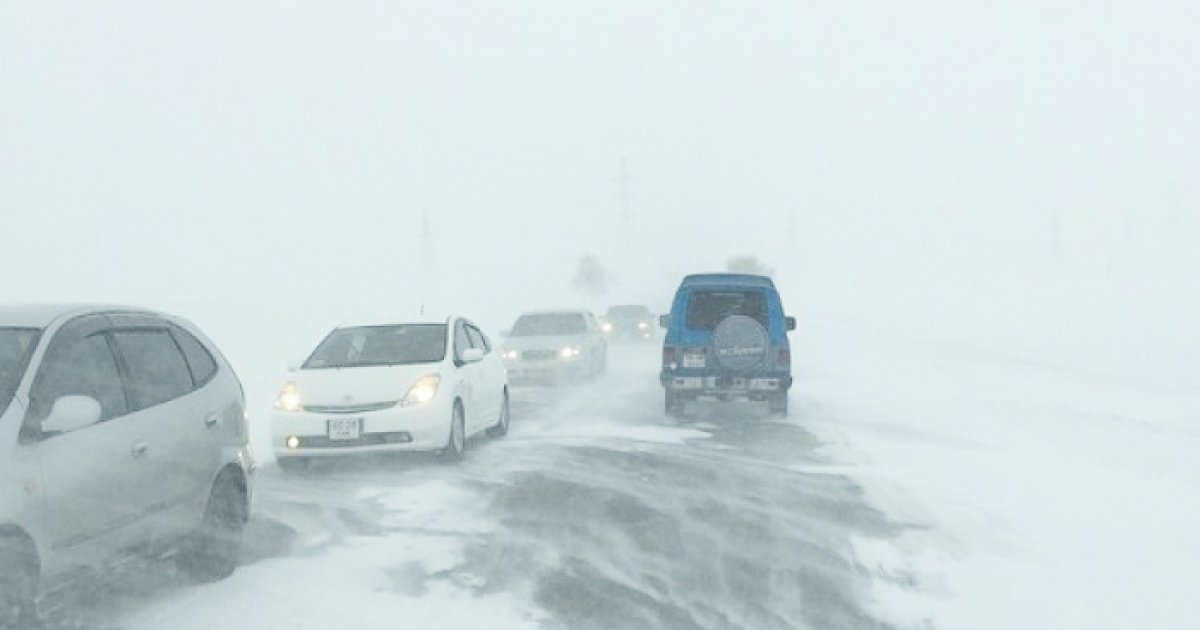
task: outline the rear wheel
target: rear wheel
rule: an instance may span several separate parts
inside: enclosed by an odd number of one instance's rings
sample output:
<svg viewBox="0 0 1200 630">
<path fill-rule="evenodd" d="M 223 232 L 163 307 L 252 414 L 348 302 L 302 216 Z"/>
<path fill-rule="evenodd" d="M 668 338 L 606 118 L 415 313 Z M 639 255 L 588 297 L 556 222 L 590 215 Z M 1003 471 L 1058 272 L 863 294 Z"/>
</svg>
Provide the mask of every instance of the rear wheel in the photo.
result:
<svg viewBox="0 0 1200 630">
<path fill-rule="evenodd" d="M 501 407 L 500 416 L 496 424 L 487 430 L 489 437 L 498 438 L 504 437 L 508 432 L 511 419 L 510 412 L 510 405 L 508 392 L 506 390 L 503 395 Z"/>
<path fill-rule="evenodd" d="M 465 424 L 465 416 L 461 401 L 455 401 L 453 409 L 447 445 L 441 451 L 442 458 L 447 461 L 459 461 L 463 459 L 466 447 Z"/>
<path fill-rule="evenodd" d="M 669 390 L 665 390 L 664 401 L 664 407 L 665 413 L 669 416 L 678 418 L 684 416 L 684 407 L 685 401 L 682 396 L 668 389 Z"/>
<path fill-rule="evenodd" d="M 191 544 L 179 557 L 180 567 L 194 579 L 203 582 L 217 581 L 233 574 L 239 560 L 243 532 L 248 515 L 245 494 L 240 485 L 230 474 L 221 476 L 213 487 L 200 528 Z"/>
<path fill-rule="evenodd" d="M 0 535 L 0 567 L 4 567 L 0 574 L 0 630 L 34 628 L 37 620 L 36 605 L 36 596 L 38 577 L 37 561 L 28 542 L 19 537 Z"/>
<path fill-rule="evenodd" d="M 769 410 L 773 414 L 782 417 L 788 417 L 788 396 L 786 392 L 781 392 L 773 395 L 768 399 Z"/>
</svg>

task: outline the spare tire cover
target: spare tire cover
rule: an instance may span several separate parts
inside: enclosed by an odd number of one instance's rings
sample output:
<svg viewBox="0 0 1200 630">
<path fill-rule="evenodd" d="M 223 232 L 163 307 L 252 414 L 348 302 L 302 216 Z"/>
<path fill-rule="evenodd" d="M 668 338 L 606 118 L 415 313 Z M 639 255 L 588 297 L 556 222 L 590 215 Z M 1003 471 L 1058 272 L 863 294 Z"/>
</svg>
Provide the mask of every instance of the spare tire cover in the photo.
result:
<svg viewBox="0 0 1200 630">
<path fill-rule="evenodd" d="M 737 315 L 725 318 L 715 328 L 713 334 L 713 353 L 720 368 L 736 371 L 750 371 L 765 364 L 769 345 L 769 339 L 766 329 L 757 321 L 750 317 Z"/>
</svg>

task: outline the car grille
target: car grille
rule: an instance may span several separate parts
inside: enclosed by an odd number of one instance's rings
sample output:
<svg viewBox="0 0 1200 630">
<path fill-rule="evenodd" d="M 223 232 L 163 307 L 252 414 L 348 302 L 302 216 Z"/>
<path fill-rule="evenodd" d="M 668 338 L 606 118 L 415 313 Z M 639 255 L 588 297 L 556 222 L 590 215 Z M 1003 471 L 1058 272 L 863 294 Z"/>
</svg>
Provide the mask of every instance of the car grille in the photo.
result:
<svg viewBox="0 0 1200 630">
<path fill-rule="evenodd" d="M 394 407 L 400 401 L 388 401 L 386 402 L 381 402 L 339 406 L 340 405 L 328 405 L 322 406 L 318 405 L 302 407 L 306 412 L 315 413 L 338 414 L 348 414 L 378 411 Z"/>
<path fill-rule="evenodd" d="M 552 350 L 529 350 L 522 352 L 521 359 L 528 360 L 546 360 L 553 359 L 558 357 L 559 351 L 551 349 Z"/>
<path fill-rule="evenodd" d="M 325 436 L 299 436 L 300 443 L 298 448 L 330 448 L 367 446 L 402 443 L 407 443 L 412 441 L 411 433 L 405 431 L 395 432 L 367 433 L 354 440 L 332 440 Z"/>
</svg>

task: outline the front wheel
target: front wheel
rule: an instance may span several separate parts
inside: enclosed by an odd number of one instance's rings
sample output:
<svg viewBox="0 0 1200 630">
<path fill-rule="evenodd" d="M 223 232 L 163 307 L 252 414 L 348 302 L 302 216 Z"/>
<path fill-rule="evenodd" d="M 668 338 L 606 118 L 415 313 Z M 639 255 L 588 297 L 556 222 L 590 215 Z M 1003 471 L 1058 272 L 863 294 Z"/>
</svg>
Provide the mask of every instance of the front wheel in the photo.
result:
<svg viewBox="0 0 1200 630">
<path fill-rule="evenodd" d="M 226 578 L 235 570 L 240 556 L 242 536 L 248 515 L 245 494 L 239 484 L 229 475 L 223 475 L 213 487 L 200 528 L 190 546 L 184 550 L 179 559 L 181 568 L 196 580 L 202 582 L 210 582 Z"/>
<path fill-rule="evenodd" d="M 506 390 L 503 395 L 499 419 L 495 425 L 487 429 L 488 436 L 495 439 L 504 437 L 508 432 L 511 420 L 509 396 Z"/>
<path fill-rule="evenodd" d="M 447 445 L 441 451 L 442 458 L 447 461 L 459 461 L 463 459 L 466 447 L 465 424 L 465 416 L 461 402 L 456 401 L 453 408 Z"/>
<path fill-rule="evenodd" d="M 37 573 L 37 563 L 27 545 L 19 538 L 8 536 L 0 536 L 0 567 L 4 567 L 0 574 L 0 629 L 22 629 L 36 627 L 37 615 L 36 609 Z"/>
</svg>

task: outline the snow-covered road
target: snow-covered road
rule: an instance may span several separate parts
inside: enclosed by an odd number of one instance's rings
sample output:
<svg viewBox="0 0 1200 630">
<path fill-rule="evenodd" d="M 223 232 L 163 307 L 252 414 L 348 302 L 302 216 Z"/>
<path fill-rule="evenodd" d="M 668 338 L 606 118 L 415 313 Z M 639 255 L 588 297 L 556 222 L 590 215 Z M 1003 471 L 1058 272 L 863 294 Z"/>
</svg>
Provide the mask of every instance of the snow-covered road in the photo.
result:
<svg viewBox="0 0 1200 630">
<path fill-rule="evenodd" d="M 423 456 L 362 460 L 288 476 L 265 464 L 243 565 L 228 581 L 200 586 L 181 584 L 166 563 L 137 563 L 114 579 L 63 598 L 51 628 L 549 628 L 582 629 L 686 628 L 1084 628 L 1183 627 L 1200 612 L 1187 591 L 1200 577 L 1189 558 L 1200 557 L 1194 535 L 1200 520 L 1188 493 L 1200 486 L 1194 392 L 1151 385 L 1153 378 L 1130 379 L 982 352 L 961 346 L 908 342 L 835 325 L 807 331 L 791 419 L 777 422 L 752 404 L 699 406 L 685 422 L 663 416 L 654 346 L 615 349 L 608 374 L 598 382 L 563 388 L 521 388 L 515 393 L 513 430 L 504 440 L 474 439 L 465 462 L 451 466 Z"/>
</svg>

